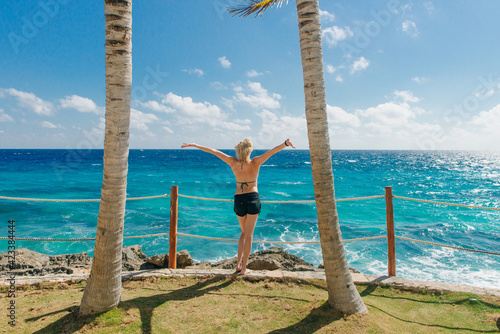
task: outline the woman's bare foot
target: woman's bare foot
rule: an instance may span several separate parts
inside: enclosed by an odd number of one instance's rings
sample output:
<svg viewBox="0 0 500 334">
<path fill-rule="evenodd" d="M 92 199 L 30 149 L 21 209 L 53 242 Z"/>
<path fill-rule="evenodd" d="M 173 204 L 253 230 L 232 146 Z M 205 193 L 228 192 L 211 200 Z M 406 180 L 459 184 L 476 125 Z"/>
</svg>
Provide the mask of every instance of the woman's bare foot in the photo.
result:
<svg viewBox="0 0 500 334">
<path fill-rule="evenodd" d="M 244 268 L 246 269 L 241 270 L 239 274 L 237 275 L 239 276 L 243 276 L 248 274 L 252 272 L 251 270 Z"/>
<path fill-rule="evenodd" d="M 240 272 L 242 270 L 242 266 L 240 262 L 239 264 L 237 264 L 236 268 L 236 272 Z"/>
</svg>

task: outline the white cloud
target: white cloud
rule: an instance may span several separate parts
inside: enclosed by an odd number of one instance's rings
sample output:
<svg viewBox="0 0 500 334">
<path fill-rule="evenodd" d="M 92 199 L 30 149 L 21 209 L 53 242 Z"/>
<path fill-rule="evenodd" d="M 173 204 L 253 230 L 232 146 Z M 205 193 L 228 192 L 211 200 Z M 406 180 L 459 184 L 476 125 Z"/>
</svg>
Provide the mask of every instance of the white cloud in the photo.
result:
<svg viewBox="0 0 500 334">
<path fill-rule="evenodd" d="M 206 123 L 212 126 L 216 125 L 218 119 L 220 119 L 222 115 L 220 108 L 207 102 L 202 103 L 193 101 L 191 97 L 182 97 L 170 92 L 163 98 L 162 103 L 169 105 L 181 114 L 179 120 L 183 123 L 187 124 L 200 123 Z"/>
<path fill-rule="evenodd" d="M 227 56 L 223 56 L 223 57 L 218 58 L 218 60 L 223 68 L 229 69 L 231 66 L 231 62 L 225 57 Z"/>
<path fill-rule="evenodd" d="M 401 99 L 405 102 L 418 102 L 421 100 L 417 97 L 415 97 L 411 91 L 401 91 L 397 90 L 395 91 L 394 92 L 394 96 Z"/>
<path fill-rule="evenodd" d="M 469 121 L 454 126 L 446 131 L 442 131 L 435 136 L 427 139 L 430 147 L 434 149 L 460 149 L 465 150 L 469 149 L 478 150 L 487 150 L 498 151 L 498 144 L 500 141 L 500 131 L 498 131 L 500 124 L 500 103 L 489 110 L 480 112 Z"/>
<path fill-rule="evenodd" d="M 322 31 L 322 35 L 326 42 L 329 47 L 333 47 L 335 46 L 340 42 L 344 40 L 353 36 L 354 35 L 352 31 L 351 31 L 349 27 L 342 28 L 337 26 L 333 26 L 328 28 L 327 28 Z"/>
<path fill-rule="evenodd" d="M 251 121 L 247 119 L 248 120 L 234 120 L 233 122 L 223 121 L 219 124 L 220 127 L 227 130 L 236 131 L 247 131 L 251 130 L 250 123 L 251 125 Z"/>
<path fill-rule="evenodd" d="M 410 20 L 405 20 L 402 24 L 402 29 L 405 33 L 414 38 L 416 38 L 419 34 L 419 32 L 415 22 L 414 22 Z"/>
<path fill-rule="evenodd" d="M 279 100 L 282 98 L 280 94 L 274 93 L 270 94 L 259 82 L 254 82 L 248 81 L 245 89 L 239 85 L 234 88 L 236 94 L 233 98 L 233 102 L 246 103 L 255 108 L 260 108 L 273 109 L 280 108 L 280 104 Z"/>
<path fill-rule="evenodd" d="M 60 107 L 64 109 L 74 109 L 80 112 L 90 112 L 95 114 L 100 115 L 104 114 L 105 109 L 96 105 L 91 99 L 82 97 L 75 95 L 70 95 L 72 96 L 67 96 L 63 99 L 59 99 Z"/>
<path fill-rule="evenodd" d="M 163 129 L 168 133 L 173 134 L 174 132 L 172 129 L 166 126 L 164 126 Z"/>
<path fill-rule="evenodd" d="M 139 101 L 135 101 L 142 106 L 155 111 L 167 113 L 172 113 L 176 111 L 170 107 L 164 105 L 159 103 L 156 101 L 148 101 L 144 103 Z"/>
<path fill-rule="evenodd" d="M 189 125 L 202 124 L 210 126 L 217 129 L 223 129 L 235 131 L 247 131 L 251 129 L 249 120 L 241 120 L 227 121 L 227 115 L 223 113 L 219 107 L 208 102 L 194 102 L 191 97 L 185 97 L 179 96 L 170 92 L 163 98 L 162 102 L 171 106 L 177 111 L 178 111 L 176 120 L 178 125 Z"/>
<path fill-rule="evenodd" d="M 391 95 L 394 100 L 364 109 L 358 110 L 353 114 L 339 107 L 327 106 L 330 132 L 332 143 L 335 147 L 348 148 L 362 147 L 368 149 L 422 149 L 426 150 L 443 149 L 477 149 L 498 151 L 498 142 L 500 142 L 500 104 L 490 109 L 479 113 L 468 121 L 448 127 L 435 120 L 427 121 L 434 114 L 421 108 L 412 106 L 411 103 L 419 101 L 411 91 L 401 91 L 397 90 Z M 426 119 L 422 118 L 424 114 Z"/>
<path fill-rule="evenodd" d="M 5 113 L 3 109 L 0 109 L 0 122 L 11 122 L 15 120 L 10 116 Z"/>
<path fill-rule="evenodd" d="M 339 107 L 327 105 L 327 111 L 328 119 L 329 123 L 333 126 L 341 126 L 360 127 L 361 123 L 359 117 L 353 114 L 347 112 Z"/>
<path fill-rule="evenodd" d="M 420 84 L 421 84 L 425 83 L 429 81 L 429 79 L 425 77 L 413 77 L 412 80 L 417 83 Z"/>
<path fill-rule="evenodd" d="M 197 75 L 199 77 L 203 76 L 205 74 L 203 70 L 195 68 L 196 69 L 183 69 L 182 71 L 186 72 L 191 75 Z"/>
<path fill-rule="evenodd" d="M 37 97 L 35 94 L 21 91 L 19 91 L 13 88 L 8 89 L 4 89 L 2 96 L 5 96 L 5 93 L 16 98 L 20 107 L 25 108 L 34 112 L 39 115 L 48 116 L 53 116 L 55 108 L 51 102 L 45 101 Z"/>
<path fill-rule="evenodd" d="M 257 114 L 262 120 L 262 129 L 257 133 L 257 137 L 252 139 L 256 147 L 267 147 L 272 146 L 274 142 L 277 144 L 287 138 L 290 138 L 294 143 L 305 142 L 307 141 L 306 134 L 307 136 L 306 121 L 304 116 L 295 117 L 286 115 L 278 115 L 268 110 L 265 109 Z"/>
<path fill-rule="evenodd" d="M 246 72 L 246 75 L 249 77 L 255 77 L 263 75 L 263 73 L 258 72 L 254 69 L 251 70 Z"/>
<path fill-rule="evenodd" d="M 228 89 L 228 87 L 220 82 L 219 81 L 215 81 L 210 83 L 210 87 L 211 87 L 217 90 L 223 90 Z"/>
<path fill-rule="evenodd" d="M 335 80 L 338 82 L 343 82 L 343 77 L 341 75 L 337 75 Z"/>
<path fill-rule="evenodd" d="M 401 103 L 391 102 L 386 102 L 375 107 L 371 107 L 365 110 L 358 110 L 357 114 L 365 118 L 366 118 L 365 125 L 372 135 L 386 135 L 390 134 L 395 130 L 408 125 L 411 119 L 416 118 L 415 113 L 406 102 Z"/>
<path fill-rule="evenodd" d="M 500 104 L 488 111 L 482 111 L 476 116 L 471 120 L 473 124 L 482 126 L 488 129 L 494 130 L 497 133 L 499 128 L 500 130 Z"/>
<path fill-rule="evenodd" d="M 84 130 L 85 137 L 90 140 L 90 141 L 94 147 L 99 147 L 104 143 L 105 129 L 105 117 L 99 117 L 98 124 L 93 127 L 88 132 Z"/>
<path fill-rule="evenodd" d="M 334 73 L 336 70 L 337 69 L 333 66 L 329 64 L 326 67 L 327 72 L 330 73 Z"/>
<path fill-rule="evenodd" d="M 329 11 L 324 11 L 320 9 L 319 12 L 322 23 L 329 22 L 329 21 L 332 22 L 335 20 L 335 15 L 332 13 L 327 12 Z"/>
<path fill-rule="evenodd" d="M 156 115 L 152 114 L 144 113 L 140 111 L 135 109 L 131 109 L 130 123 L 130 127 L 133 128 L 143 131 L 148 132 L 149 130 L 148 124 L 156 123 L 160 120 Z"/>
<path fill-rule="evenodd" d="M 65 128 L 60 125 L 61 124 L 55 125 L 54 123 L 46 121 L 42 121 L 44 122 L 41 122 L 41 126 L 45 128 L 49 128 L 54 129 L 59 128 L 63 129 L 61 128 Z"/>
<path fill-rule="evenodd" d="M 351 66 L 351 74 L 355 73 L 356 72 L 364 70 L 370 65 L 370 61 L 363 57 L 361 57 L 357 60 L 355 60 Z"/>
<path fill-rule="evenodd" d="M 424 6 L 427 10 L 429 14 L 432 14 L 434 10 L 434 5 L 432 1 L 428 1 L 424 3 Z"/>
</svg>

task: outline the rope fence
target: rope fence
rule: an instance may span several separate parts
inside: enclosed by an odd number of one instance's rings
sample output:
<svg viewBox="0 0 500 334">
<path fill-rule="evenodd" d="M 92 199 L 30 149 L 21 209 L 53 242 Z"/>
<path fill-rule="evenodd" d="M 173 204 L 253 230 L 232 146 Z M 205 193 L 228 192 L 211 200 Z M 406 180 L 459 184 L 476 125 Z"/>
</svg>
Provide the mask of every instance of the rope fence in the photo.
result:
<svg viewBox="0 0 500 334">
<path fill-rule="evenodd" d="M 49 202 L 100 202 L 100 199 L 44 199 L 30 198 L 10 197 L 4 196 L 0 196 L 0 199 L 12 200 L 25 201 Z M 139 200 L 150 199 L 168 197 L 172 196 L 168 194 L 164 194 L 162 195 L 139 197 L 128 198 L 126 199 L 127 201 L 134 200 Z"/>
<path fill-rule="evenodd" d="M 16 238 L 4 237 L 0 237 L 0 240 L 6 240 L 27 241 L 34 241 L 55 242 L 63 242 L 84 241 L 94 241 L 97 239 L 93 238 L 84 238 L 72 239 L 74 238 L 68 239 L 58 239 L 36 238 Z M 123 239 L 147 238 L 168 235 L 170 234 L 168 233 L 157 233 L 159 234 L 154 234 L 135 236 L 124 236 Z"/>
<path fill-rule="evenodd" d="M 500 255 L 500 253 L 477 250 L 465 248 L 454 246 L 452 246 L 441 244 L 430 242 L 422 241 L 405 237 L 395 236 L 395 238 L 403 240 L 415 242 L 434 246 L 439 246 L 439 247 L 455 249 L 463 251 L 473 252 L 486 254 L 493 255 Z"/>
<path fill-rule="evenodd" d="M 288 201 L 268 200 L 262 200 L 261 203 L 273 203 L 282 204 L 295 203 L 293 204 L 302 203 L 315 203 L 315 200 L 292 200 Z M 182 197 L 192 199 L 211 201 L 228 202 L 233 202 L 233 199 L 224 199 L 210 198 L 178 194 L 179 197 Z M 336 202 L 349 201 L 364 200 L 380 198 L 384 198 L 384 195 L 375 195 L 377 196 L 372 196 L 352 198 L 340 199 L 336 199 Z"/>
<path fill-rule="evenodd" d="M 383 239 L 387 239 L 388 243 L 388 270 L 389 276 L 395 276 L 395 239 L 403 240 L 435 246 L 491 255 L 500 255 L 500 253 L 472 249 L 429 242 L 394 235 L 394 229 L 393 198 L 411 201 L 442 205 L 475 209 L 500 211 L 500 208 L 476 206 L 419 199 L 412 198 L 394 195 L 392 193 L 392 187 L 386 187 L 386 195 L 380 195 L 352 198 L 336 199 L 336 202 L 366 200 L 382 198 L 386 198 L 387 231 L 387 235 L 349 239 L 344 239 L 343 242 L 350 242 Z M 170 233 L 163 233 L 123 237 L 123 239 L 146 238 L 165 236 L 169 235 L 170 253 L 175 255 L 177 247 L 177 236 L 219 241 L 236 242 L 240 241 L 236 239 L 202 236 L 177 232 L 177 225 L 178 197 L 200 200 L 223 202 L 233 202 L 233 199 L 226 199 L 210 198 L 178 194 L 178 186 L 172 186 L 171 194 L 127 198 L 126 201 L 136 200 L 140 200 L 170 197 Z M 36 241 L 45 242 L 62 242 L 95 241 L 95 238 L 62 238 L 58 239 L 42 238 L 28 238 L 0 237 L 0 240 Z M 0 199 L 9 200 L 47 202 L 100 202 L 100 199 L 42 199 L 0 196 Z M 258 244 L 320 244 L 320 241 L 273 241 L 263 240 L 251 242 Z M 263 200 L 262 203 L 290 204 L 307 203 L 315 203 L 315 200 L 295 200 L 287 201 Z M 171 268 L 176 268 L 176 257 L 174 256 L 169 259 L 169 264 Z"/>
<path fill-rule="evenodd" d="M 440 202 L 427 200 L 417 199 L 406 197 L 401 196 L 393 195 L 394 198 L 397 198 L 412 201 L 428 203 L 441 205 L 450 206 L 460 207 L 476 209 L 489 210 L 495 210 L 500 211 L 500 208 L 489 207 L 475 206 L 459 204 L 451 203 Z"/>
</svg>

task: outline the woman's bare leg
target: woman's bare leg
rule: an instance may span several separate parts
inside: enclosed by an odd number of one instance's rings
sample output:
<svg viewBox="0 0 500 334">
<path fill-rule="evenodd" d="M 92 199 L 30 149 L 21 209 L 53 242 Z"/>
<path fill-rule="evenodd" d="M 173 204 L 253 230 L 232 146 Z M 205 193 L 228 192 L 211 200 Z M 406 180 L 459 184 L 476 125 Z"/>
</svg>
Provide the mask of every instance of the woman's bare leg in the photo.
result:
<svg viewBox="0 0 500 334">
<path fill-rule="evenodd" d="M 243 217 L 237 216 L 240 225 L 241 231 L 241 235 L 238 244 L 238 252 L 236 269 L 237 271 L 241 271 L 242 267 L 242 261 L 244 246 L 245 229 L 247 217 L 247 215 Z"/>
<path fill-rule="evenodd" d="M 241 269 L 241 274 L 244 275 L 247 271 L 246 267 L 250 253 L 251 253 L 253 236 L 254 229 L 258 218 L 258 214 L 256 215 L 252 215 L 248 214 L 246 217 L 244 233 L 242 229 L 242 236 L 239 240 L 243 239 L 243 249 Z"/>
</svg>

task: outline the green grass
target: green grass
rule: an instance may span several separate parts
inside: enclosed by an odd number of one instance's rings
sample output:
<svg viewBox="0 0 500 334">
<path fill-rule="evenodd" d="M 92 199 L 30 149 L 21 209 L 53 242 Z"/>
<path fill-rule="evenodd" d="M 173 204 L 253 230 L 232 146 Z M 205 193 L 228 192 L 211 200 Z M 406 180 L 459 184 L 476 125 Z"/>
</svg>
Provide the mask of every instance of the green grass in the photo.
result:
<svg viewBox="0 0 500 334">
<path fill-rule="evenodd" d="M 47 284 L 18 291 L 16 299 L 17 326 L 11 328 L 3 316 L 0 332 L 9 333 L 216 333 L 429 333 L 498 333 L 500 324 L 500 298 L 458 293 L 431 294 L 426 292 L 416 293 L 371 285 L 357 287 L 370 313 L 345 317 L 331 309 L 326 301 L 327 293 L 324 281 L 298 281 L 246 280 L 239 278 L 212 277 L 208 278 L 149 278 L 143 281 L 126 281 L 123 285 L 122 301 L 117 308 L 100 315 L 78 318 L 77 311 L 85 285 Z M 0 309 L 4 310 L 9 300 L 3 292 L 0 298 Z"/>
</svg>

